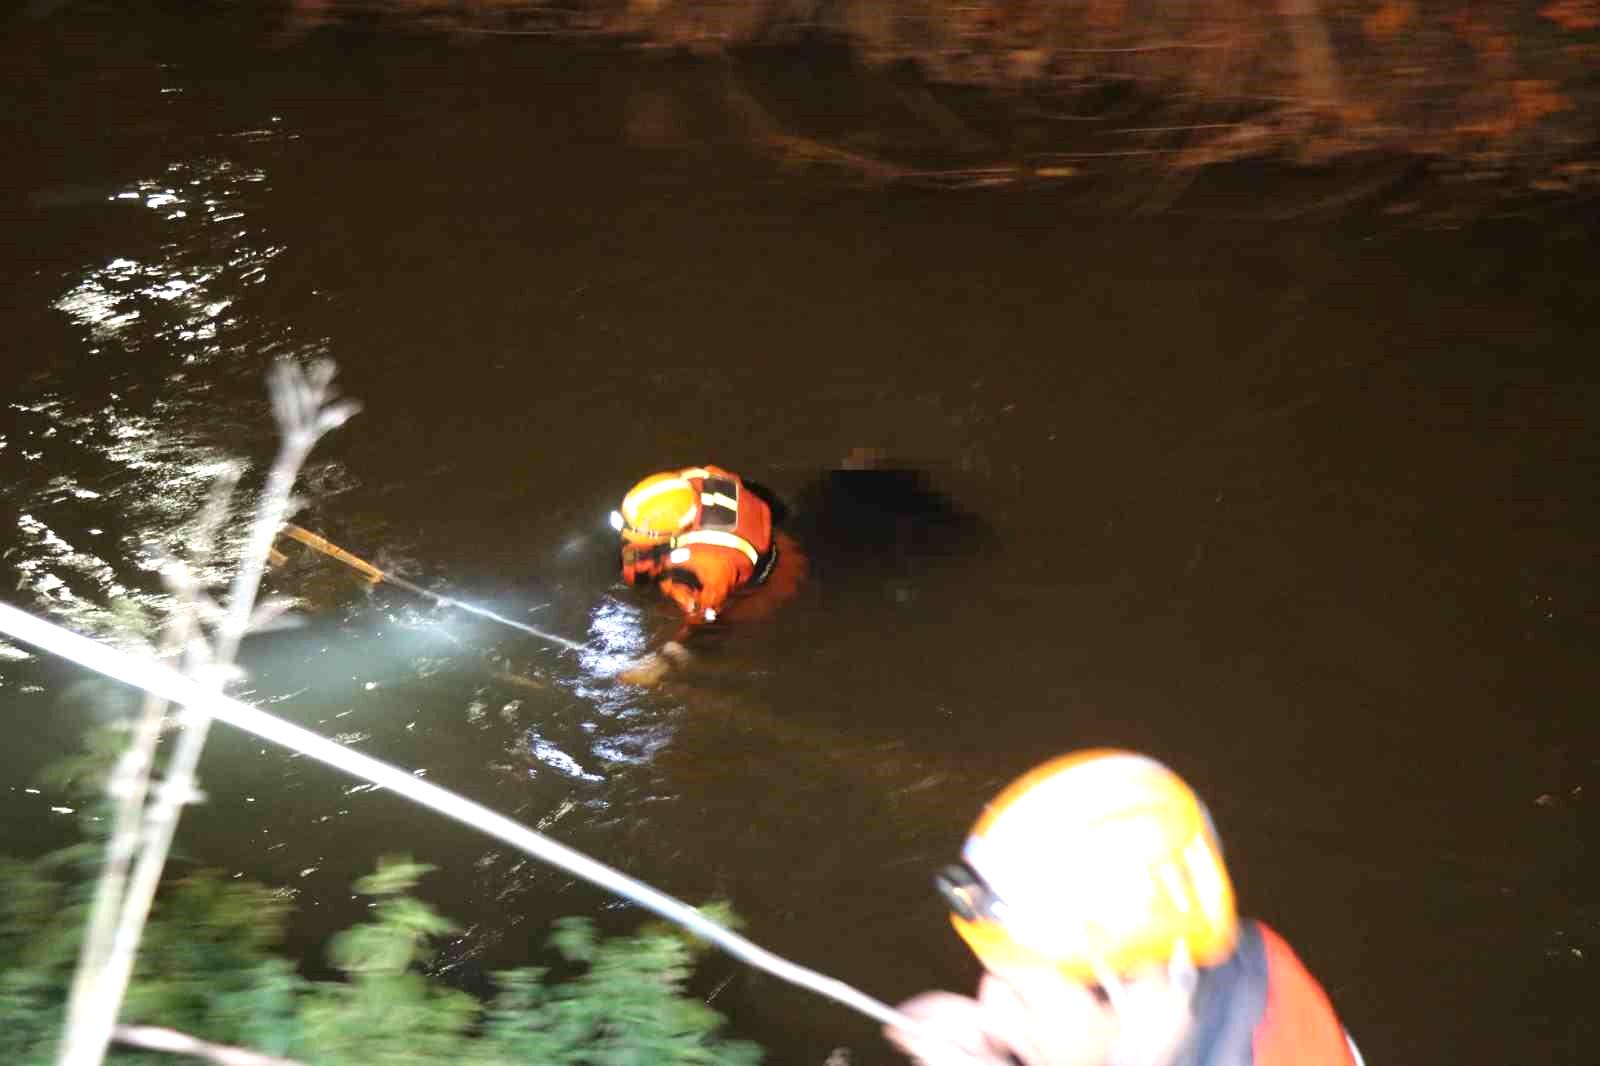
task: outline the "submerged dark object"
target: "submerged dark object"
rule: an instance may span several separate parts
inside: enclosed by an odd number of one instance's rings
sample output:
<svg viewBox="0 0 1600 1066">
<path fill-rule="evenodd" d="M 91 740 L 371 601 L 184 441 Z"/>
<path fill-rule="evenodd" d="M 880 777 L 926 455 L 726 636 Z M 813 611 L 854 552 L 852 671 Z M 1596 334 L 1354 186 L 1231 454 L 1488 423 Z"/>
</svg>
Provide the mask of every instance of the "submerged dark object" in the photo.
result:
<svg viewBox="0 0 1600 1066">
<path fill-rule="evenodd" d="M 901 572 L 938 560 L 942 566 L 951 561 L 974 560 L 989 553 L 999 542 L 992 527 L 935 486 L 926 471 L 906 466 L 877 465 L 829 470 L 795 498 L 789 526 L 813 558 L 830 569 L 864 567 L 880 571 Z"/>
</svg>

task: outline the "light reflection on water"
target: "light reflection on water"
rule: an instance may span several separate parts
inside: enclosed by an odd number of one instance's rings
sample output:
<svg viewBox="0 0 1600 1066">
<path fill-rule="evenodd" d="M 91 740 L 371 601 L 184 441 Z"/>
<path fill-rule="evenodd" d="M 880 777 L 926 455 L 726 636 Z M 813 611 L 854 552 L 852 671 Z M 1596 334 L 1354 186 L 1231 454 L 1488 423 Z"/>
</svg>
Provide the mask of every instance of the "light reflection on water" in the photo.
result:
<svg viewBox="0 0 1600 1066">
<path fill-rule="evenodd" d="M 590 615 L 590 641 L 577 655 L 582 672 L 592 678 L 611 678 L 639 658 L 647 649 L 648 635 L 642 624 L 643 612 L 639 607 L 608 596 L 593 609 Z M 584 688 L 579 691 L 584 695 L 599 694 L 595 689 Z"/>
<path fill-rule="evenodd" d="M 75 361 L 104 369 L 103 404 L 81 390 L 53 392 L 47 378 L 29 402 L 12 404 L 20 416 L 17 452 L 27 467 L 19 480 L 31 495 L 18 526 L 22 544 L 15 564 L 34 602 L 78 630 L 134 644 L 150 637 L 149 625 L 172 606 L 156 575 L 183 546 L 184 536 L 219 474 L 243 458 L 212 436 L 196 409 L 215 400 L 212 383 L 190 375 L 217 359 L 263 365 L 255 353 L 235 351 L 224 335 L 240 322 L 229 314 L 244 288 L 264 281 L 268 264 L 282 250 L 249 224 L 248 217 L 267 180 L 264 171 L 208 155 L 173 163 L 158 177 L 137 180 L 103 198 L 111 204 L 149 210 L 159 219 L 160 233 L 130 236 L 128 246 L 70 280 L 52 306 L 82 331 L 85 350 Z M 225 583 L 246 532 L 238 522 L 224 529 L 217 558 L 197 570 L 204 582 Z M 161 368 L 174 391 L 152 390 L 141 380 L 150 368 Z M 77 469 L 92 471 L 93 483 L 80 482 Z"/>
<path fill-rule="evenodd" d="M 160 214 L 174 231 L 162 244 L 157 257 L 142 261 L 121 255 L 87 272 L 54 303 L 97 342 L 117 341 L 137 322 L 142 328 L 138 344 L 157 342 L 170 346 L 185 365 L 202 364 L 224 353 L 216 335 L 241 286 L 264 281 L 267 263 L 282 251 L 240 222 L 247 217 L 245 192 L 267 180 L 263 170 L 242 168 L 222 157 L 172 163 L 163 179 L 144 179 L 108 198 L 116 203 L 136 203 Z"/>
</svg>

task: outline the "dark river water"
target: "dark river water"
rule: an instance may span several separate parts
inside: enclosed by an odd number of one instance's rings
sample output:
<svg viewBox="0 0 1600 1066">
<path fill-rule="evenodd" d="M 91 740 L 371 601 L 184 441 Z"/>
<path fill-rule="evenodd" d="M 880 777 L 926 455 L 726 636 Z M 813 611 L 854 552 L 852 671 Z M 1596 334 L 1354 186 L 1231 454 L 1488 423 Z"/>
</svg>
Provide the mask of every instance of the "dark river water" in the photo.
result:
<svg viewBox="0 0 1600 1066">
<path fill-rule="evenodd" d="M 262 378 L 274 358 L 331 357 L 363 411 L 312 456 L 300 523 L 420 584 L 588 643 L 574 655 L 292 550 L 268 586 L 299 601 L 307 624 L 245 644 L 248 699 L 484 802 L 684 899 L 730 899 L 757 942 L 890 999 L 976 977 L 928 883 L 989 794 L 1035 761 L 1084 744 L 1132 745 L 1170 761 L 1213 805 L 1246 911 L 1278 926 L 1321 978 L 1371 1063 L 1592 1063 L 1600 898 L 1592 864 L 1595 749 L 1600 281 L 1592 234 L 1516 219 L 1436 231 L 1385 215 L 1280 221 L 1220 208 L 1104 209 L 1065 190 L 944 193 L 858 187 L 843 174 L 779 168 L 749 152 L 719 116 L 717 69 L 515 38 L 343 28 L 285 37 L 267 20 L 178 5 L 141 17 L 79 3 L 5 23 L 0 340 L 4 369 L 0 552 L 5 599 L 89 633 L 117 635 L 116 598 L 162 607 L 156 564 L 196 512 L 218 462 L 239 456 L 258 477 L 276 444 Z M 460 982 L 536 958 L 551 916 L 583 912 L 626 930 L 640 914 L 450 822 L 222 727 L 201 767 L 208 802 L 185 817 L 183 849 L 208 864 L 297 891 L 294 949 L 315 960 L 323 937 L 366 913 L 348 885 L 388 852 L 437 863 L 424 894 L 465 926 L 440 965 Z M 702 461 L 734 468 L 784 496 L 812 573 L 783 611 L 709 640 L 695 668 L 650 691 L 617 683 L 618 667 L 672 630 L 665 607 L 618 584 L 606 514 L 639 476 Z M 32 853 L 68 839 L 73 819 L 36 774 L 120 703 L 71 668 L 1 645 L 3 850 Z M 700 980 L 707 995 L 781 1064 L 815 1064 L 843 1045 L 862 1063 L 892 1060 L 870 1022 L 717 957 Z M 923 477 L 846 499 L 828 475 L 855 449 L 875 449 Z M 788 90 L 818 115 L 855 90 L 784 59 Z"/>
</svg>

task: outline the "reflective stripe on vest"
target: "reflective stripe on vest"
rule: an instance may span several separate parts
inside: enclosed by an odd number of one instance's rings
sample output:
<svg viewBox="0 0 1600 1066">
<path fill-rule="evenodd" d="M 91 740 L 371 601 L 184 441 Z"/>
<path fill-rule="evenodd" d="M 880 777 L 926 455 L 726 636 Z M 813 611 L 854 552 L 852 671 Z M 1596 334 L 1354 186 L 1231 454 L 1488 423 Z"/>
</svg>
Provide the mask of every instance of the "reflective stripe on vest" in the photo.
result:
<svg viewBox="0 0 1600 1066">
<path fill-rule="evenodd" d="M 700 530 L 682 534 L 672 539 L 673 547 L 685 547 L 700 544 L 729 548 L 740 552 L 745 555 L 753 566 L 757 565 L 760 555 L 749 541 L 735 534 L 719 530 Z"/>
<path fill-rule="evenodd" d="M 702 479 L 700 498 L 701 508 L 700 525 L 702 529 L 732 531 L 737 530 L 739 514 L 739 483 L 731 478 L 708 476 Z"/>
</svg>

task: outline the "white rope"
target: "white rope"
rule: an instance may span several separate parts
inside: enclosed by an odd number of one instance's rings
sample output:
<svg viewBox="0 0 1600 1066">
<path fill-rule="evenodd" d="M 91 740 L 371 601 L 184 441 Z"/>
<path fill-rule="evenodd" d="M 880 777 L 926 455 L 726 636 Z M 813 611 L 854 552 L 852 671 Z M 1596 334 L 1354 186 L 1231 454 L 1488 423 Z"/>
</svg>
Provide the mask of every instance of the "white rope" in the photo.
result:
<svg viewBox="0 0 1600 1066">
<path fill-rule="evenodd" d="M 303 1066 L 296 1061 L 258 1053 L 250 1050 L 208 1042 L 175 1030 L 149 1026 L 117 1026 L 113 1032 L 114 1038 L 120 1042 L 148 1049 L 203 1058 L 224 1066 Z"/>
<path fill-rule="evenodd" d="M 489 610 L 455 598 L 426 590 L 408 581 L 385 574 L 383 580 L 412 592 L 432 599 L 443 606 L 456 608 L 524 632 L 573 651 L 582 651 L 588 646 L 572 640 L 502 616 Z"/>
<path fill-rule="evenodd" d="M 92 670 L 190 708 L 380 786 L 480 830 L 531 855 L 622 896 L 708 940 L 739 959 L 785 981 L 834 1000 L 884 1024 L 906 1032 L 941 1039 L 904 1014 L 842 982 L 789 961 L 716 924 L 690 906 L 489 809 L 396 768 L 232 698 L 206 688 L 168 666 L 135 657 L 32 616 L 8 604 L 0 603 L 0 631 Z"/>
</svg>

